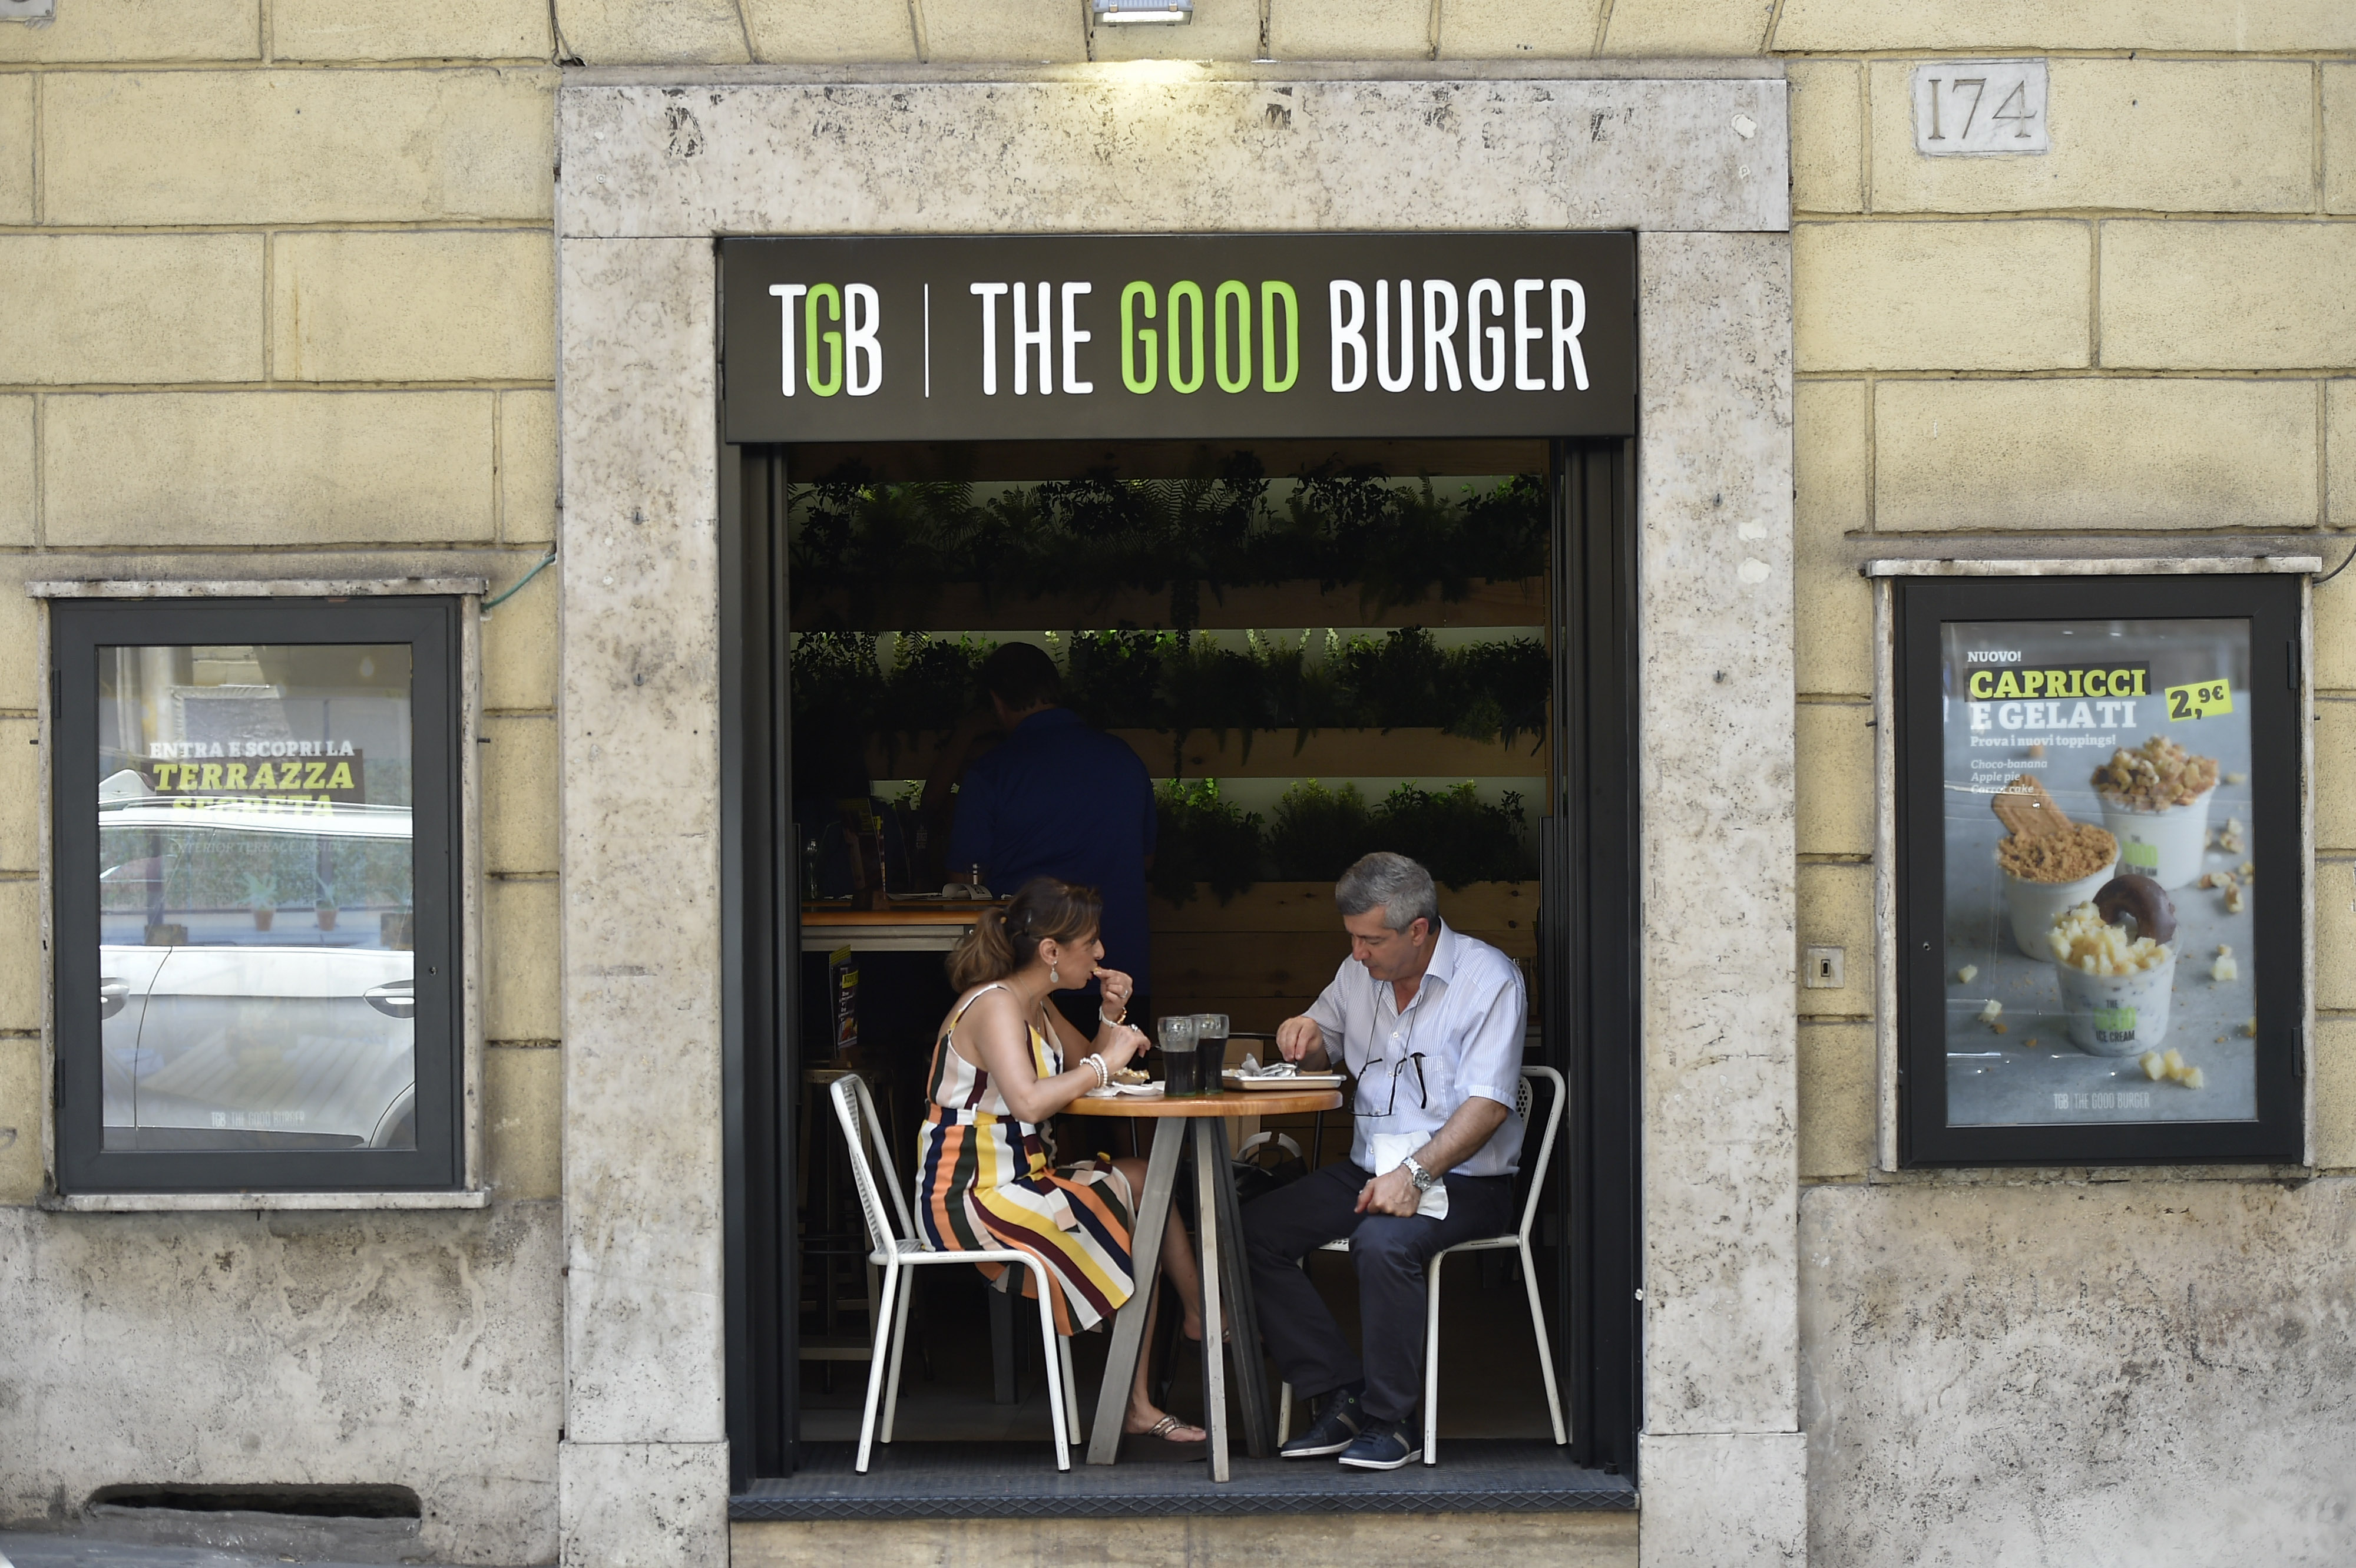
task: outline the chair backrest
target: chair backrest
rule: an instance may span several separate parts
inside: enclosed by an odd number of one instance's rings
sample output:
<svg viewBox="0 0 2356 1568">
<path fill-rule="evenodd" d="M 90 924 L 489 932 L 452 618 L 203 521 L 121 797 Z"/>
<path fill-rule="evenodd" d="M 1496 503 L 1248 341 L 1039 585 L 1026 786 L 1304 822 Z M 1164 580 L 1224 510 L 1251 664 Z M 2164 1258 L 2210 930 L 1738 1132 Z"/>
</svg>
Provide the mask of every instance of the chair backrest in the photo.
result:
<svg viewBox="0 0 2356 1568">
<path fill-rule="evenodd" d="M 1552 1152 L 1565 1108 L 1567 1085 L 1559 1072 L 1548 1067 L 1526 1065 L 1521 1070 L 1521 1079 L 1516 1096 L 1516 1113 L 1525 1124 L 1525 1151 L 1528 1148 L 1527 1134 L 1535 1097 L 1535 1080 L 1544 1079 L 1551 1087 L 1536 1161 L 1524 1165 L 1528 1185 L 1517 1233 L 1526 1240 L 1531 1230 L 1544 1192 Z"/>
<path fill-rule="evenodd" d="M 907 1203 L 895 1179 L 880 1185 L 889 1189 L 898 1222 L 896 1230 L 885 1209 L 874 1169 L 879 1164 L 887 1174 L 892 1170 L 892 1156 L 865 1082 L 854 1074 L 846 1074 L 830 1084 L 830 1093 L 838 1121 L 841 1125 L 858 1196 L 873 1248 L 890 1253 L 900 1238 L 913 1234 L 913 1224 Z"/>
</svg>

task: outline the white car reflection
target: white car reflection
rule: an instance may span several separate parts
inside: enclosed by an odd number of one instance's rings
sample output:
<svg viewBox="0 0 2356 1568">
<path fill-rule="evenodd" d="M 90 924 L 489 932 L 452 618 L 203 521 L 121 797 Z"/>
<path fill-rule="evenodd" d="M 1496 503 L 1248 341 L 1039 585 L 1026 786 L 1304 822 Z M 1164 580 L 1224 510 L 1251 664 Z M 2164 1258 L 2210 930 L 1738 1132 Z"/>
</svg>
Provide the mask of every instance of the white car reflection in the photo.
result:
<svg viewBox="0 0 2356 1568">
<path fill-rule="evenodd" d="M 104 1144 L 109 1148 L 187 1149 L 370 1147 L 400 1150 L 415 1147 L 414 957 L 411 950 L 319 942 L 230 943 L 223 928 L 184 924 L 194 940 L 166 946 L 102 941 L 100 950 Z M 406 809 L 337 805 L 332 811 L 289 812 L 270 802 L 179 802 L 131 792 L 112 779 L 112 798 L 102 798 L 101 828 L 150 830 L 162 846 L 160 854 L 123 861 L 101 877 L 112 884 L 162 882 L 171 859 L 221 851 L 252 835 L 408 839 L 410 823 Z"/>
</svg>

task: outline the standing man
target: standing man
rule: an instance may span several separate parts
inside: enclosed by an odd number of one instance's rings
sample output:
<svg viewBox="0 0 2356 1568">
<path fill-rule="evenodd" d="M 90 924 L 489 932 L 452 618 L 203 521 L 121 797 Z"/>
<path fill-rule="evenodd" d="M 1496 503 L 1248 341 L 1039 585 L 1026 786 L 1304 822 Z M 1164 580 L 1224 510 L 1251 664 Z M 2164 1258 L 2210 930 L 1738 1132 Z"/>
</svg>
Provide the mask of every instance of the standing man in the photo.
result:
<svg viewBox="0 0 2356 1568">
<path fill-rule="evenodd" d="M 1444 1247 L 1513 1230 L 1515 1174 L 1524 1127 L 1511 1113 L 1519 1078 L 1527 999 L 1518 967 L 1500 950 L 1443 926 L 1430 874 L 1405 855 L 1377 852 L 1356 862 L 1336 884 L 1335 897 L 1353 950 L 1309 1012 L 1280 1025 L 1276 1044 L 1285 1058 L 1314 1070 L 1342 1059 L 1357 1080 L 1353 1154 L 1247 1206 L 1242 1218 L 1263 1337 L 1286 1380 L 1317 1403 L 1310 1429 L 1281 1446 L 1284 1458 L 1339 1455 L 1342 1466 L 1390 1471 L 1420 1457 L 1418 1410 L 1425 1370 L 1428 1262 Z M 1346 1236 L 1359 1283 L 1364 1359 L 1354 1354 L 1300 1262 L 1312 1249 Z"/>
<path fill-rule="evenodd" d="M 1002 897 L 1040 875 L 1098 889 L 1103 901 L 1104 966 L 1134 977 L 1136 1020 L 1150 1018 L 1146 875 L 1157 836 L 1156 805 L 1147 767 L 1125 743 L 1088 726 L 1061 703 L 1061 676 L 1049 654 L 1031 643 L 1008 643 L 996 650 L 981 665 L 981 679 L 1003 740 L 965 768 L 955 800 L 947 869 L 950 878 L 962 880 L 979 865 L 984 881 Z M 1087 991 L 1056 993 L 1056 1000 L 1089 1038 L 1096 1033 L 1100 993 L 1093 983 Z M 969 727 L 952 741 L 926 793 L 945 792 L 975 735 Z"/>
</svg>

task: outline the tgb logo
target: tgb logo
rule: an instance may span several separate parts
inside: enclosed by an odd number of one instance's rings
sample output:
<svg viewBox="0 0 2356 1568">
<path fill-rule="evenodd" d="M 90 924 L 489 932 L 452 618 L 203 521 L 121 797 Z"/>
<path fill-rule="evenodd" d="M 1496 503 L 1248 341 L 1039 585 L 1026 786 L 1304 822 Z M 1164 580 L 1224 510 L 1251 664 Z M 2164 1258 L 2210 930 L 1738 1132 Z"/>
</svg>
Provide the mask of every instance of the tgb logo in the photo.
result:
<svg viewBox="0 0 2356 1568">
<path fill-rule="evenodd" d="M 798 395 L 798 381 L 812 395 L 828 398 L 847 391 L 851 396 L 868 396 L 879 391 L 883 378 L 883 360 L 879 341 L 880 301 L 877 290 L 868 284 L 771 284 L 767 293 L 781 299 L 781 391 L 787 397 Z M 802 349 L 797 363 L 797 315 L 800 317 Z"/>
</svg>

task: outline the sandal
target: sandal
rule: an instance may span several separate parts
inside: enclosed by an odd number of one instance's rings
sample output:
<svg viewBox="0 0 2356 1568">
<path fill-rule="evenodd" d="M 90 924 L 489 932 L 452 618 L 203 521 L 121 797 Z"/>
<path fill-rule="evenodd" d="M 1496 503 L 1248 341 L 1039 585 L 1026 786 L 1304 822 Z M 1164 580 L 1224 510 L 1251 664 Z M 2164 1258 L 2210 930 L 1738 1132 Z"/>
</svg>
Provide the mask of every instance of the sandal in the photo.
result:
<svg viewBox="0 0 2356 1568">
<path fill-rule="evenodd" d="M 1200 1458 L 1207 1452 L 1207 1430 L 1202 1437 L 1187 1440 L 1175 1439 L 1168 1435 L 1173 1431 L 1194 1424 L 1171 1414 L 1164 1414 L 1155 1424 L 1142 1432 L 1123 1434 L 1124 1442 L 1158 1444 L 1181 1457 Z"/>
</svg>

